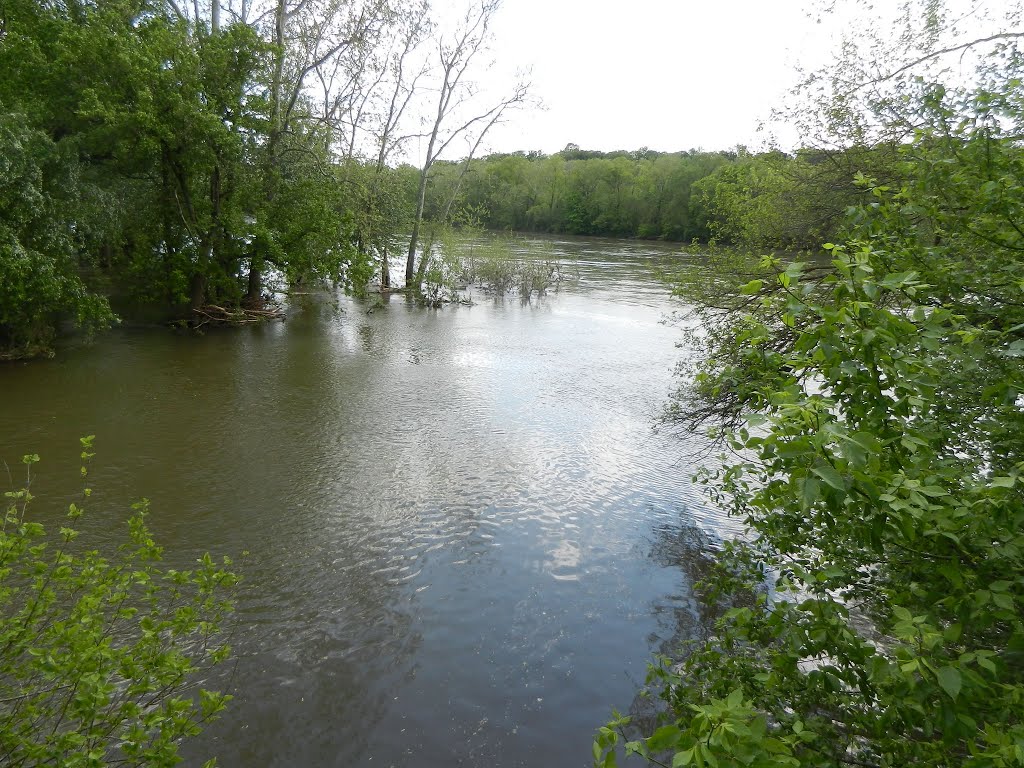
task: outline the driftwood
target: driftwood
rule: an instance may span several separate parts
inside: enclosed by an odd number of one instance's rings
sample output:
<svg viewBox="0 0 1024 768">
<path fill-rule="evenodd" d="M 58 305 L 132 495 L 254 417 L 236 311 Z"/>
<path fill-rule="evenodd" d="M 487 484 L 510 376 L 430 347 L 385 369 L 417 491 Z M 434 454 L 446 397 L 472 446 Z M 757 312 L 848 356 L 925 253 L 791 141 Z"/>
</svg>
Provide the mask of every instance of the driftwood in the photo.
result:
<svg viewBox="0 0 1024 768">
<path fill-rule="evenodd" d="M 271 320 L 286 318 L 284 310 L 276 306 L 267 306 L 260 308 L 227 308 L 210 304 L 199 308 L 193 309 L 193 313 L 198 316 L 193 325 L 194 329 L 209 324 L 240 325 L 258 323 Z"/>
</svg>

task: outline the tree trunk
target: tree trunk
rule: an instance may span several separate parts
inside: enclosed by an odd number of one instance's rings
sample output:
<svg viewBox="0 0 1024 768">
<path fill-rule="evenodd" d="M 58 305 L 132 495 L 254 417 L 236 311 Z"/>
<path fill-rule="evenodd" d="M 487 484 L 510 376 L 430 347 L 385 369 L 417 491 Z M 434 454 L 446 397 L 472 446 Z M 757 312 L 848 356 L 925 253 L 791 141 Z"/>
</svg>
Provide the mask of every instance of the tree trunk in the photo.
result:
<svg viewBox="0 0 1024 768">
<path fill-rule="evenodd" d="M 417 204 L 407 257 L 406 270 L 406 287 L 413 286 L 416 274 L 415 267 L 415 256 L 425 204 L 425 196 L 429 165 L 425 165 L 421 173 L 417 200 Z"/>
<path fill-rule="evenodd" d="M 267 211 L 275 197 L 276 189 L 277 144 L 285 129 L 282 108 L 282 89 L 283 85 L 285 36 L 287 17 L 285 0 L 277 0 L 274 12 L 274 22 L 273 41 L 276 47 L 272 80 L 270 86 L 270 124 L 264 149 L 263 166 L 263 203 L 257 213 L 257 218 L 268 215 Z M 259 308 L 262 304 L 262 274 L 265 264 L 262 236 L 257 235 L 255 240 L 247 278 L 247 289 L 243 303 L 250 308 Z"/>
<path fill-rule="evenodd" d="M 391 279 L 389 263 L 389 255 L 386 245 L 383 250 L 381 269 L 381 290 L 384 291 L 390 290 L 391 286 Z"/>
<path fill-rule="evenodd" d="M 414 284 L 418 287 L 422 285 L 427 267 L 428 267 L 435 242 L 435 231 L 432 227 L 432 234 L 425 248 L 423 249 L 419 264 L 416 269 Z"/>
<path fill-rule="evenodd" d="M 255 248 L 250 264 L 248 275 L 247 293 L 245 299 L 246 306 L 253 308 L 259 308 L 262 302 L 261 296 L 262 286 L 262 280 L 261 257 L 259 256 L 258 249 Z"/>
<path fill-rule="evenodd" d="M 190 305 L 192 310 L 197 310 L 203 307 L 206 303 L 207 276 L 202 268 L 202 264 L 200 264 L 198 269 L 193 274 L 191 282 L 191 301 Z"/>
</svg>

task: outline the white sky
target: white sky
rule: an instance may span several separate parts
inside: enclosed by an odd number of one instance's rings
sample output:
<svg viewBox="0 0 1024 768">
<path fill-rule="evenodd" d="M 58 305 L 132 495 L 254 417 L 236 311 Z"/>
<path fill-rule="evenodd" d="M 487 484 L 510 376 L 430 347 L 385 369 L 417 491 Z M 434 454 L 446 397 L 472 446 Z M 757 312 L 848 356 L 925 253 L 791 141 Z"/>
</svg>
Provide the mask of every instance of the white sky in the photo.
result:
<svg viewBox="0 0 1024 768">
<path fill-rule="evenodd" d="M 766 119 L 796 81 L 795 63 L 820 63 L 828 52 L 830 36 L 806 16 L 807 4 L 798 0 L 505 0 L 494 22 L 492 81 L 511 75 L 516 66 L 532 68 L 533 92 L 547 108 L 513 116 L 507 125 L 496 127 L 488 143 L 489 151 L 538 150 L 552 154 L 572 141 L 585 149 L 610 150 L 648 148 L 664 151 L 731 148 L 740 143 L 755 147 L 764 140 L 757 132 L 759 120 Z"/>
</svg>

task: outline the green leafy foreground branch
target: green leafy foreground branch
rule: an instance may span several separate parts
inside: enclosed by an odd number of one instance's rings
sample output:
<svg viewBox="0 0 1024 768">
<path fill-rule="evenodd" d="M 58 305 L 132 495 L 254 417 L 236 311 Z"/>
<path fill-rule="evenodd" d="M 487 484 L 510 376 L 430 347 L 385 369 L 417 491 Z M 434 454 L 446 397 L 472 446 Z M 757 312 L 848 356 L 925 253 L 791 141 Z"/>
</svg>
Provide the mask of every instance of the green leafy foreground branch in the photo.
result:
<svg viewBox="0 0 1024 768">
<path fill-rule="evenodd" d="M 826 245 L 831 269 L 763 257 L 760 277 L 738 287 L 737 311 L 716 314 L 692 390 L 718 413 L 738 414 L 726 436 L 734 458 L 703 478 L 716 502 L 747 523 L 750 538 L 727 546 L 720 574 L 705 585 L 709 600 L 754 591 L 755 604 L 728 609 L 711 637 L 697 641 L 652 671 L 665 710 L 657 730 L 632 741 L 628 718 L 617 717 L 597 732 L 594 763 L 614 766 L 622 749 L 663 765 L 779 767 L 1024 766 L 1024 328 L 1022 153 L 1012 129 L 1001 135 L 990 111 L 973 121 L 958 117 L 969 110 L 990 110 L 997 100 L 932 90 L 918 103 L 940 128 L 904 148 L 906 186 L 894 191 L 861 179 L 874 201 L 853 211 L 844 243 Z"/>
<path fill-rule="evenodd" d="M 196 688 L 197 675 L 227 657 L 230 649 L 219 639 L 223 620 L 232 607 L 227 597 L 237 580 L 226 557 L 219 565 L 207 554 L 189 571 L 161 567 L 162 552 L 146 528 L 147 501 L 133 505 L 126 543 L 107 555 L 84 546 L 77 529 L 92 489 L 84 487 L 82 504 L 71 503 L 67 512 L 67 524 L 55 532 L 32 518 L 31 467 L 40 457 L 25 456 L 26 482 L 22 489 L 5 493 L 8 502 L 0 535 L 0 764 L 7 766 L 96 766 L 119 765 L 170 766 L 179 763 L 178 745 L 222 711 L 231 696 Z M 87 482 L 92 437 L 82 439 L 82 477 Z"/>
</svg>

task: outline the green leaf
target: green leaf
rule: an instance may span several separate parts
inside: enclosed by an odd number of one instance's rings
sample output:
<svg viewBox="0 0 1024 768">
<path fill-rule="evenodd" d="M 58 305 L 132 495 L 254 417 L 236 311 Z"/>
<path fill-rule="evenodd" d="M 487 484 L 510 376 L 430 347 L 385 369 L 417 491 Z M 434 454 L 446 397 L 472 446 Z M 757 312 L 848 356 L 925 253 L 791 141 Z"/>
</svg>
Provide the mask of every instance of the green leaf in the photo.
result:
<svg viewBox="0 0 1024 768">
<path fill-rule="evenodd" d="M 755 279 L 742 286 L 740 291 L 742 295 L 751 295 L 759 293 L 763 286 L 763 280 Z"/>
<path fill-rule="evenodd" d="M 820 497 L 820 486 L 818 481 L 813 478 L 804 478 L 801 490 L 801 501 L 804 509 L 811 507 Z"/>
<path fill-rule="evenodd" d="M 811 470 L 828 485 L 837 490 L 845 490 L 845 483 L 842 476 L 831 466 L 827 464 L 821 464 L 815 467 Z"/>
<path fill-rule="evenodd" d="M 942 688 L 952 699 L 956 700 L 960 692 L 962 683 L 961 673 L 958 668 L 951 666 L 945 666 L 937 669 L 936 676 L 939 684 Z"/>
<path fill-rule="evenodd" d="M 992 594 L 992 601 L 994 605 L 1005 610 L 1013 610 L 1015 606 L 1014 600 L 1011 595 L 1003 593 Z"/>
<path fill-rule="evenodd" d="M 647 740 L 647 747 L 652 752 L 660 752 L 675 746 L 679 739 L 681 734 L 680 727 L 670 724 L 658 728 Z"/>
<path fill-rule="evenodd" d="M 805 262 L 794 261 L 788 264 L 784 272 L 784 274 L 791 278 L 797 278 L 801 276 L 806 266 Z"/>
<path fill-rule="evenodd" d="M 693 747 L 676 753 L 673 757 L 672 764 L 672 768 L 682 768 L 689 765 L 693 762 L 694 751 Z"/>
</svg>

